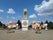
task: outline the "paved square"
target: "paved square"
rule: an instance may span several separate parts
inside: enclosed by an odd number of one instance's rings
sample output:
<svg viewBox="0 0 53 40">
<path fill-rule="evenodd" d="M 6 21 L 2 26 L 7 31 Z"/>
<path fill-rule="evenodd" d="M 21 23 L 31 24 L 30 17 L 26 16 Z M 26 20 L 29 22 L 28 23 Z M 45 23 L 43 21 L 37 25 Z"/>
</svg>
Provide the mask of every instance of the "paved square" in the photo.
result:
<svg viewBox="0 0 53 40">
<path fill-rule="evenodd" d="M 7 31 L 5 30 L 0 30 L 0 40 L 53 40 L 53 30 L 47 30 L 49 31 L 42 30 L 41 32 L 43 33 L 39 34 L 36 34 L 34 30 L 30 30 L 25 32 L 20 30 L 15 30 L 15 33 L 7 33 Z"/>
</svg>

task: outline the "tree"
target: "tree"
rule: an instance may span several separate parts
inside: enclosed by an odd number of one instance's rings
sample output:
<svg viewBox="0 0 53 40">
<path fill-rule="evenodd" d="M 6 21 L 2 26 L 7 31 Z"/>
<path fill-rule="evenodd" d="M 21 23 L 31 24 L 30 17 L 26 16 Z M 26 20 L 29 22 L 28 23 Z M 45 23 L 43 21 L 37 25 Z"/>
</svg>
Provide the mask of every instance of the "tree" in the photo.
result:
<svg viewBox="0 0 53 40">
<path fill-rule="evenodd" d="M 48 20 L 47 20 L 44 22 L 48 24 Z"/>
<path fill-rule="evenodd" d="M 20 20 L 17 21 L 18 27 L 19 25 L 21 29 L 22 27 L 22 25 Z"/>
<path fill-rule="evenodd" d="M 48 29 L 53 29 L 53 22 L 50 21 L 48 24 Z"/>
<path fill-rule="evenodd" d="M 7 28 L 7 26 L 0 21 L 0 28 Z"/>
<path fill-rule="evenodd" d="M 0 29 L 2 26 L 2 22 L 0 20 Z"/>
<path fill-rule="evenodd" d="M 30 28 L 32 28 L 32 25 L 27 26 Z"/>
<path fill-rule="evenodd" d="M 40 25 L 43 25 L 43 23 L 42 21 Z"/>
<path fill-rule="evenodd" d="M 8 27 L 4 24 L 2 24 L 2 26 L 4 29 Z"/>
</svg>

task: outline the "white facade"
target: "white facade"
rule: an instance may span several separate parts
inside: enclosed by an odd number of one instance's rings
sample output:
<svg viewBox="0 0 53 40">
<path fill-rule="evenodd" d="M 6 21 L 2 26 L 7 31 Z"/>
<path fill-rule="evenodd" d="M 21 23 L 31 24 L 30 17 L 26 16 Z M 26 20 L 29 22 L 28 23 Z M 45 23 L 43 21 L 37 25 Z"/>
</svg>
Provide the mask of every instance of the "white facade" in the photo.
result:
<svg viewBox="0 0 53 40">
<path fill-rule="evenodd" d="M 43 23 L 43 28 L 45 28 L 45 30 L 48 30 L 47 26 L 48 24 L 46 22 L 44 25 Z"/>
</svg>

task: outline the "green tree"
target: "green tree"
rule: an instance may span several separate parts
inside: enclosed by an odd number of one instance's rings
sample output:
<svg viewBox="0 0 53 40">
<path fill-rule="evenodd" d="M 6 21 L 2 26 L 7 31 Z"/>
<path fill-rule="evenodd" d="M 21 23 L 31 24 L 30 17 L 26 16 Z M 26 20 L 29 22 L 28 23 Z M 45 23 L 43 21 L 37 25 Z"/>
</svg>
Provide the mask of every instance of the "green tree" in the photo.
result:
<svg viewBox="0 0 53 40">
<path fill-rule="evenodd" d="M 32 25 L 27 26 L 30 28 L 32 28 Z"/>
<path fill-rule="evenodd" d="M 48 24 L 48 29 L 53 29 L 53 22 L 50 21 Z"/>
<path fill-rule="evenodd" d="M 2 22 L 0 20 L 0 29 L 2 26 Z"/>
<path fill-rule="evenodd" d="M 48 20 L 47 20 L 44 22 L 48 24 Z"/>
<path fill-rule="evenodd" d="M 17 21 L 18 27 L 19 25 L 21 30 L 22 26 L 22 25 L 20 20 Z"/>
<path fill-rule="evenodd" d="M 0 28 L 7 28 L 7 26 L 0 21 Z"/>
<path fill-rule="evenodd" d="M 42 21 L 40 25 L 43 25 L 43 23 Z"/>
<path fill-rule="evenodd" d="M 2 24 L 2 26 L 4 29 L 8 27 L 4 24 Z"/>
</svg>

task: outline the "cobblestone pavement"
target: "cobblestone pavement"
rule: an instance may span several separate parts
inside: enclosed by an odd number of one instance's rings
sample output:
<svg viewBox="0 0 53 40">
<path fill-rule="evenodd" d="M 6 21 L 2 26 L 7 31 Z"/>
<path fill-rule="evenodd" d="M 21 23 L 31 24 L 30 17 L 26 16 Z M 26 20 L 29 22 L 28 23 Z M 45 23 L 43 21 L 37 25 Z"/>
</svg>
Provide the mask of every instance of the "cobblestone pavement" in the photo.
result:
<svg viewBox="0 0 53 40">
<path fill-rule="evenodd" d="M 49 31 L 42 30 L 41 32 L 43 33 L 39 34 L 36 34 L 34 30 L 23 31 L 19 30 L 13 30 L 16 32 L 10 33 L 9 33 L 5 30 L 0 30 L 0 40 L 53 40 L 53 30 L 47 30 Z"/>
</svg>

